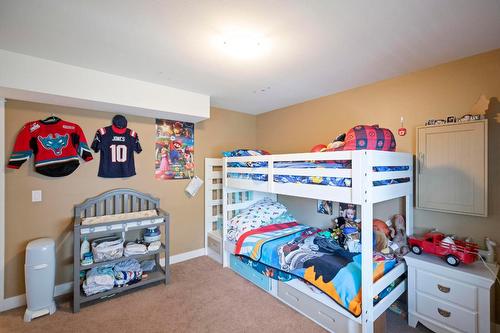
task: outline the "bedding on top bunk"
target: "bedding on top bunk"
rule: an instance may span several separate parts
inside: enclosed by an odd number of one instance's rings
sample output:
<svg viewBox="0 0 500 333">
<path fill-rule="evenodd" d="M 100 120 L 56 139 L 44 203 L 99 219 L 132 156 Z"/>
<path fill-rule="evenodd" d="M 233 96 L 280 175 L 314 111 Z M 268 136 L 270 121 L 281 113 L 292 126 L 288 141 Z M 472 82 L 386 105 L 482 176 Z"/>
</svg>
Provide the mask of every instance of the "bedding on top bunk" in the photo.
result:
<svg viewBox="0 0 500 333">
<path fill-rule="evenodd" d="M 273 181 L 279 183 L 292 183 L 311 184 L 342 187 L 351 187 L 352 178 L 338 177 L 308 176 L 286 175 L 274 174 Z M 283 168 L 310 169 L 322 168 L 333 169 L 348 169 L 352 168 L 352 161 L 349 160 L 345 161 L 277 161 L 273 162 L 273 167 L 277 169 Z M 246 173 L 228 172 L 228 178 L 261 181 L 268 181 L 268 174 L 262 174 Z M 239 149 L 234 151 L 222 153 L 226 157 L 253 156 L 269 155 L 268 151 L 258 150 Z M 268 168 L 268 162 L 264 161 L 248 161 L 246 162 L 228 162 L 226 167 L 237 168 Z M 409 170 L 409 166 L 375 166 L 372 171 L 377 172 L 404 171 Z M 379 186 L 402 183 L 410 181 L 409 177 L 374 181 L 373 186 Z"/>
<path fill-rule="evenodd" d="M 342 187 L 351 187 L 352 183 L 352 178 L 338 177 L 310 176 L 282 175 L 277 175 L 273 175 L 274 182 L 279 183 L 309 184 Z M 249 180 L 258 181 L 268 181 L 268 174 L 260 174 L 240 173 L 230 172 L 226 174 L 228 178 Z M 373 186 L 379 186 L 403 183 L 411 181 L 409 177 L 383 180 L 373 181 Z M 398 170 L 387 170 L 390 171 L 400 171 Z"/>
</svg>

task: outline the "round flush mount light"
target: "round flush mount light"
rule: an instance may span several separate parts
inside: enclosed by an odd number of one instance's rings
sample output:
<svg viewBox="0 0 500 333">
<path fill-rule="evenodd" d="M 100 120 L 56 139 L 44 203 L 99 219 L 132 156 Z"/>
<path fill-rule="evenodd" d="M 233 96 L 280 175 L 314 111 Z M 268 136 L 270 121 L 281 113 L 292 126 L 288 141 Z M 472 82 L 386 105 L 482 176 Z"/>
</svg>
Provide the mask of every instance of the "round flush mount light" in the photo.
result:
<svg viewBox="0 0 500 333">
<path fill-rule="evenodd" d="M 236 59 L 253 59 L 262 56 L 270 50 L 270 44 L 269 39 L 259 33 L 247 31 L 239 29 L 231 29 L 221 34 L 215 39 L 222 52 Z"/>
</svg>

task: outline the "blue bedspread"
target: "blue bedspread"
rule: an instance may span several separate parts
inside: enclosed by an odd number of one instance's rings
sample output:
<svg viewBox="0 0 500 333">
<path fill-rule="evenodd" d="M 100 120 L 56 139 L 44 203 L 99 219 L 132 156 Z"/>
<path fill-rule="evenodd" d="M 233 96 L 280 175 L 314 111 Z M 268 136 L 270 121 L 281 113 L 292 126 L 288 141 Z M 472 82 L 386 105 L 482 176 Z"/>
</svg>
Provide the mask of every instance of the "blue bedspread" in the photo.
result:
<svg viewBox="0 0 500 333">
<path fill-rule="evenodd" d="M 237 241 L 235 254 L 246 257 L 254 261 L 294 276 L 311 283 L 353 314 L 358 317 L 361 313 L 361 254 L 348 252 L 328 239 L 318 234 L 318 229 L 292 222 L 271 225 L 252 230 L 242 235 Z M 378 279 L 395 266 L 396 259 L 374 262 L 374 280 Z"/>
</svg>

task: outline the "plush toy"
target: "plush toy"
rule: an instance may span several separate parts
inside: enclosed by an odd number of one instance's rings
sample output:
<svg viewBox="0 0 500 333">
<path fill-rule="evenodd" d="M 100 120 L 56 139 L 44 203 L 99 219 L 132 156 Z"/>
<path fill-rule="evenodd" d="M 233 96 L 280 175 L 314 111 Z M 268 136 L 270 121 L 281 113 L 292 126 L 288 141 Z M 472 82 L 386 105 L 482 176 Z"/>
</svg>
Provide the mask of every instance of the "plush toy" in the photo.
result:
<svg viewBox="0 0 500 333">
<path fill-rule="evenodd" d="M 386 235 L 383 231 L 377 230 L 374 229 L 375 249 L 373 249 L 377 252 L 383 252 L 388 246 L 389 241 Z"/>
<path fill-rule="evenodd" d="M 373 229 L 377 231 L 383 232 L 385 235 L 387 237 L 392 239 L 394 237 L 395 233 L 395 229 L 391 227 L 390 227 L 383 221 L 378 219 L 374 219 L 373 222 Z"/>
<path fill-rule="evenodd" d="M 327 150 L 332 151 L 341 147 L 345 144 L 344 143 L 346 135 L 345 133 L 342 133 L 333 140 L 333 142 L 329 143 L 327 146 Z"/>
<path fill-rule="evenodd" d="M 325 150 L 326 148 L 327 150 L 327 146 L 323 144 L 319 144 L 315 145 L 315 146 L 311 148 L 310 152 L 321 152 Z"/>
<path fill-rule="evenodd" d="M 395 234 L 392 241 L 396 246 L 393 245 L 392 247 L 394 251 L 397 255 L 406 255 L 409 251 L 408 242 L 406 233 L 406 229 L 405 220 L 403 216 L 399 214 L 393 216 L 391 220 Z"/>
<path fill-rule="evenodd" d="M 343 234 L 343 229 L 346 223 L 346 219 L 343 217 L 338 217 L 333 220 L 332 238 L 336 240 L 340 246 L 344 247 L 346 238 L 344 232 Z"/>
</svg>

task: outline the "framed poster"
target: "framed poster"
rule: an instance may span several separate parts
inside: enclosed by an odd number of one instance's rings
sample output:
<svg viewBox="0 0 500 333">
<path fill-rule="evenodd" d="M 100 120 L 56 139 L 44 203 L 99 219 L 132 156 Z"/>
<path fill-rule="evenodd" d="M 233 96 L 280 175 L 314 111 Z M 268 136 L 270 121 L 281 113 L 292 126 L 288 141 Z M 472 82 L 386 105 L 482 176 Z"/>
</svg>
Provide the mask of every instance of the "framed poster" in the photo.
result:
<svg viewBox="0 0 500 333">
<path fill-rule="evenodd" d="M 355 221 L 359 218 L 358 213 L 359 213 L 358 206 L 353 204 L 347 203 L 339 203 L 339 215 L 351 221 Z"/>
<path fill-rule="evenodd" d="M 155 161 L 155 177 L 158 179 L 168 180 L 169 179 L 188 179 L 194 176 L 194 123 L 176 121 L 172 120 L 156 119 Z"/>
<path fill-rule="evenodd" d="M 317 213 L 328 215 L 332 215 L 333 213 L 333 203 L 332 201 L 322 200 L 317 200 Z"/>
</svg>

